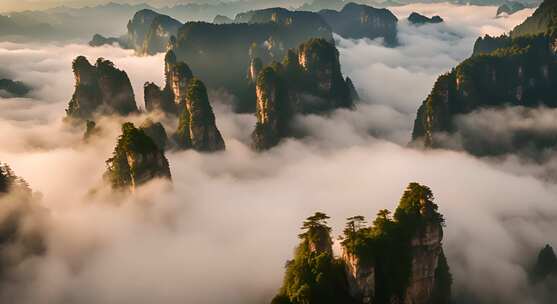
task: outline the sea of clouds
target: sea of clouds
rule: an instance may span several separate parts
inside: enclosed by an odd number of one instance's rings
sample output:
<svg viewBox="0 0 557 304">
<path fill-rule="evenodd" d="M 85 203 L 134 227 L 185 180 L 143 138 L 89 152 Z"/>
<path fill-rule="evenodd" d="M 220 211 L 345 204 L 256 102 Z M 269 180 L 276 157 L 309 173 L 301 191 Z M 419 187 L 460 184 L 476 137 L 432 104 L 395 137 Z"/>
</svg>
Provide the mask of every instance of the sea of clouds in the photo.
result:
<svg viewBox="0 0 557 304">
<path fill-rule="evenodd" d="M 0 99 L 0 161 L 7 163 L 42 196 L 41 204 L 50 212 L 43 231 L 48 249 L 46 255 L 27 260 L 13 271 L 12 279 L 0 287 L 0 302 L 22 303 L 260 303 L 269 301 L 281 284 L 285 261 L 292 256 L 302 220 L 316 211 L 328 213 L 335 236 L 342 231 L 345 217 L 364 214 L 371 221 L 379 209 L 394 209 L 407 183 L 416 181 L 431 187 L 446 221 L 444 246 L 455 282 L 453 292 L 458 303 L 541 303 L 541 292 L 530 288 L 527 272 L 539 249 L 548 242 L 557 246 L 557 212 L 555 179 L 548 178 L 544 165 L 522 160 L 518 154 L 501 159 L 480 159 L 457 151 L 424 151 L 407 148 L 417 107 L 424 100 L 437 77 L 471 54 L 474 39 L 480 35 L 505 33 L 531 13 L 530 9 L 507 18 L 494 19 L 496 8 L 437 4 L 392 8 L 399 18 L 401 47 L 387 49 L 378 41 L 351 41 L 337 37 L 344 74 L 352 78 L 363 99 L 355 111 L 339 110 L 327 117 L 314 116 L 298 117 L 295 124 L 309 135 L 302 139 L 288 139 L 271 151 L 257 154 L 248 147 L 255 120 L 254 115 L 233 113 L 225 95 L 214 92 L 210 93 L 218 124 L 228 146 L 225 152 L 205 155 L 192 151 L 167 153 L 173 177 L 172 185 L 155 180 L 128 197 L 91 196 L 89 192 L 99 184 L 119 133 L 122 118 L 100 118 L 101 134 L 84 145 L 82 128 L 67 126 L 62 119 L 74 85 L 71 62 L 78 55 L 85 55 L 92 61 L 99 57 L 110 59 L 130 76 L 139 105 L 143 105 L 143 84 L 147 81 L 163 82 L 163 56 L 135 57 L 132 52 L 112 47 L 93 48 L 83 45 L 49 45 L 0 43 L 0 74 L 26 82 L 35 88 L 28 98 Z M 403 20 L 412 11 L 442 15 L 446 24 L 412 27 Z M 139 124 L 146 115 L 126 118 Z"/>
</svg>

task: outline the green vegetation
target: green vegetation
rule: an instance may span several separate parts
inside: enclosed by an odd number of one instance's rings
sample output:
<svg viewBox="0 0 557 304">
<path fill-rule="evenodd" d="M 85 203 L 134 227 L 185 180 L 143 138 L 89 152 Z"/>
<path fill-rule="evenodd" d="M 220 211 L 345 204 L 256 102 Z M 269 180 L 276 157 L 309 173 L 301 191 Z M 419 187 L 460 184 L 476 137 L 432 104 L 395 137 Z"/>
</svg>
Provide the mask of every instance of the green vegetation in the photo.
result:
<svg viewBox="0 0 557 304">
<path fill-rule="evenodd" d="M 189 80 L 187 87 L 186 100 L 181 111 L 178 129 L 175 134 L 175 139 L 179 146 L 184 149 L 192 148 L 198 151 L 204 151 L 211 152 L 225 149 L 225 144 L 222 136 L 216 126 L 216 119 L 209 101 L 207 90 L 203 82 L 194 77 Z"/>
<path fill-rule="evenodd" d="M 423 237 L 427 231 L 438 230 L 442 237 L 443 216 L 437 211 L 438 206 L 433 202 L 434 198 L 430 188 L 416 183 L 410 183 L 406 189 L 393 216 L 388 210 L 380 210 L 371 226 L 368 226 L 363 216 L 348 217 L 346 226 L 340 239 L 344 253 L 356 257 L 360 268 L 374 268 L 375 285 L 368 288 L 374 290 L 373 303 L 382 304 L 392 303 L 393 298 L 403 301 L 412 276 L 412 264 L 413 254 L 416 249 L 412 241 Z M 357 303 L 358 299 L 353 299 L 348 295 L 345 269 L 342 268 L 345 262 L 342 258 L 334 258 L 332 254 L 330 233 L 331 229 L 327 224 L 328 216 L 322 213 L 316 213 L 305 221 L 302 227 L 303 232 L 299 236 L 302 241 L 296 250 L 294 260 L 288 261 L 283 286 L 272 303 Z M 434 274 L 434 284 L 431 296 L 431 304 L 448 304 L 451 294 L 452 277 L 442 249 L 438 253 L 430 252 L 437 261 L 437 267 Z"/>
<path fill-rule="evenodd" d="M 0 163 L 0 195 L 13 191 L 16 191 L 23 194 L 30 196 L 32 192 L 31 188 L 30 188 L 28 183 L 22 178 L 16 176 L 12 169 L 6 164 Z"/>
<path fill-rule="evenodd" d="M 324 39 L 314 38 L 300 45 L 297 51 L 289 50 L 281 63 L 276 61 L 265 67 L 259 72 L 256 83 L 258 97 L 256 113 L 258 121 L 253 136 L 254 147 L 258 150 L 268 149 L 278 144 L 281 139 L 290 135 L 290 122 L 296 113 L 319 113 L 328 112 L 338 108 L 351 108 L 358 97 L 351 80 L 343 78 L 340 67 L 338 51 L 334 44 Z"/>
<path fill-rule="evenodd" d="M 45 218 L 48 215 L 42 207 L 38 205 L 36 198 L 33 194 L 31 189 L 25 180 L 15 175 L 11 168 L 8 165 L 0 163 L 0 205 L 2 209 L 0 220 L 0 280 L 9 280 L 14 278 L 10 272 L 23 264 L 24 260 L 36 257 L 45 253 L 46 249 L 46 241 L 44 238 L 44 230 L 42 230 Z"/>
<path fill-rule="evenodd" d="M 148 117 L 141 125 L 140 129 L 144 131 L 146 135 L 150 137 L 155 144 L 156 144 L 160 151 L 164 151 L 166 147 L 168 137 L 163 125 L 159 122 L 155 122 Z"/>
<path fill-rule="evenodd" d="M 439 225 L 443 224 L 443 218 L 437 211 L 437 206 L 433 201 L 433 196 L 429 188 L 412 182 L 407 188 L 402 197 L 393 217 L 387 209 L 379 211 L 371 227 L 365 227 L 364 218 L 360 216 L 349 218 L 341 243 L 344 249 L 349 253 L 357 256 L 364 265 L 375 265 L 377 287 L 375 296 L 377 303 L 387 303 L 394 296 L 402 299 L 410 278 L 411 264 L 411 239 L 424 229 L 427 224 Z"/>
<path fill-rule="evenodd" d="M 107 167 L 105 178 L 112 187 L 116 189 L 126 189 L 145 182 L 156 177 L 163 177 L 170 178 L 170 172 L 168 162 L 153 140 L 141 129 L 136 128 L 132 123 L 124 123 L 122 126 L 122 134 L 118 139 L 117 145 L 111 158 L 106 161 Z"/>
<path fill-rule="evenodd" d="M 552 0 L 544 0 L 540 5 L 533 14 L 533 15 L 529 17 L 521 24 L 515 27 L 511 32 L 511 36 L 515 37 L 542 34 L 550 34 L 556 30 L 557 30 L 557 2 Z"/>
<path fill-rule="evenodd" d="M 329 217 L 322 213 L 318 213 L 306 219 L 302 227 L 303 233 L 299 235 L 301 242 L 295 251 L 295 258 L 286 264 L 286 272 L 283 286 L 280 290 L 278 295 L 273 299 L 271 303 L 276 304 L 304 304 L 317 303 L 322 304 L 353 303 L 346 291 L 346 284 L 344 273 L 344 266 L 342 262 L 336 259 L 332 256 L 330 233 L 331 228 L 328 226 L 326 221 Z M 323 243 L 329 246 L 321 247 L 317 246 L 318 243 Z"/>
<path fill-rule="evenodd" d="M 543 151 L 554 148 L 556 142 L 544 133 L 528 130 L 520 130 L 511 134 L 511 138 L 504 145 L 499 141 L 492 142 L 479 139 L 475 136 L 466 134 L 469 130 L 460 129 L 455 118 L 467 114 L 487 108 L 497 109 L 517 106 L 530 108 L 543 107 L 557 108 L 557 91 L 555 87 L 557 80 L 557 64 L 555 60 L 557 31 L 557 2 L 550 0 L 543 2 L 533 15 L 513 30 L 510 34 L 497 37 L 484 36 L 476 41 L 473 56 L 465 60 L 448 73 L 439 77 L 431 93 L 419 108 L 413 130 L 413 140 L 419 144 L 424 143 L 426 147 L 439 147 L 454 146 L 454 143 L 447 144 L 444 139 L 456 133 L 460 145 L 467 151 L 475 155 L 484 156 L 494 156 L 513 152 L 529 157 L 544 157 Z"/>
<path fill-rule="evenodd" d="M 269 45 L 272 41 L 273 48 L 265 50 L 267 58 L 281 58 L 286 55 L 286 51 L 313 37 L 320 37 L 333 41 L 332 33 L 320 17 L 309 23 L 301 25 L 289 25 L 278 23 L 251 23 L 215 24 L 200 22 L 187 22 L 178 32 L 174 51 L 178 59 L 188 62 L 198 78 L 203 79 L 210 88 L 224 88 L 239 97 L 235 110 L 241 112 L 253 112 L 255 103 L 251 91 L 252 87 L 245 77 L 252 59 L 249 50 L 252 45 L 260 46 Z M 267 64 L 263 55 L 256 55 Z"/>
<path fill-rule="evenodd" d="M 557 257 L 552 247 L 548 244 L 543 248 L 541 249 L 538 255 L 536 263 L 532 271 L 531 276 L 534 282 L 542 281 L 543 280 L 550 276 L 557 276 Z"/>
<path fill-rule="evenodd" d="M 557 65 L 554 59 L 553 36 L 541 35 L 511 37 L 503 36 L 496 38 L 488 37 L 480 38 L 476 43 L 474 56 L 468 58 L 447 74 L 440 76 L 434 86 L 431 93 L 419 108 L 414 127 L 413 136 L 414 140 L 424 139 L 426 146 L 436 146 L 441 145 L 433 139 L 433 133 L 444 132 L 452 133 L 458 130 L 453 120 L 457 115 L 466 114 L 484 108 L 494 108 L 518 105 L 526 107 L 536 107 L 540 106 L 557 107 L 557 92 L 554 88 L 557 77 Z M 504 153 L 500 147 L 477 147 L 464 137 L 463 144 L 465 149 L 477 155 L 493 155 Z M 545 144 L 539 141 L 540 146 Z"/>
</svg>

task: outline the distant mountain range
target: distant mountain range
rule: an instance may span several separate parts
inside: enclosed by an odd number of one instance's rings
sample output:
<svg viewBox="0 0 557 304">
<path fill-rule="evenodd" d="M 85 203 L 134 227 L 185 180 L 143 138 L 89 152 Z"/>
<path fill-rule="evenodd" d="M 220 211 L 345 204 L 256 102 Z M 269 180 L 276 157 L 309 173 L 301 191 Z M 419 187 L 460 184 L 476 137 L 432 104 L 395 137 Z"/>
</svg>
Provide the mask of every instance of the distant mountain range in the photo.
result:
<svg viewBox="0 0 557 304">
<path fill-rule="evenodd" d="M 202 21 L 211 22 L 219 15 L 230 19 L 237 14 L 248 11 L 277 7 L 318 12 L 325 9 L 339 10 L 350 2 L 360 3 L 380 7 L 393 6 L 419 2 L 446 2 L 437 0 L 427 1 L 399 0 L 356 1 L 330 0 L 315 0 L 301 1 L 279 0 L 237 0 L 239 1 L 180 4 L 172 6 L 157 7 L 147 4 L 128 4 L 110 3 L 102 5 L 77 8 L 63 6 L 45 10 L 23 11 L 0 14 L 0 35 L 1 39 L 20 40 L 25 41 L 29 39 L 52 40 L 83 40 L 97 33 L 110 36 L 115 36 L 119 34 L 119 29 L 123 28 L 136 12 L 147 9 L 154 11 L 162 15 L 166 15 L 183 23 L 191 21 Z M 449 2 L 462 4 L 489 5 L 499 6 L 509 2 L 506 0 L 454 0 Z M 518 1 L 528 7 L 535 7 L 540 0 L 522 0 Z"/>
</svg>

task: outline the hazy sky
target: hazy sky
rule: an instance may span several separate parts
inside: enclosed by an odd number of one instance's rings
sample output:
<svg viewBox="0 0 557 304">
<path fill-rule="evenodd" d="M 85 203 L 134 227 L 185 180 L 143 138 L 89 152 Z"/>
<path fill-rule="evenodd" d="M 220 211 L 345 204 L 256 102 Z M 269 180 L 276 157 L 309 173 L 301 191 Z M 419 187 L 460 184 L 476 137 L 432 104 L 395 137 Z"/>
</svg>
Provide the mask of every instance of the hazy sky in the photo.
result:
<svg viewBox="0 0 557 304">
<path fill-rule="evenodd" d="M 148 3 L 155 6 L 160 5 L 171 5 L 177 3 L 189 3 L 193 2 L 206 3 L 217 2 L 213 0 L 0 0 L 0 11 L 34 10 L 49 8 L 63 5 L 79 7 L 91 5 L 104 4 L 111 2 L 122 3 Z M 223 0 L 222 2 L 227 2 L 230 0 Z"/>
</svg>

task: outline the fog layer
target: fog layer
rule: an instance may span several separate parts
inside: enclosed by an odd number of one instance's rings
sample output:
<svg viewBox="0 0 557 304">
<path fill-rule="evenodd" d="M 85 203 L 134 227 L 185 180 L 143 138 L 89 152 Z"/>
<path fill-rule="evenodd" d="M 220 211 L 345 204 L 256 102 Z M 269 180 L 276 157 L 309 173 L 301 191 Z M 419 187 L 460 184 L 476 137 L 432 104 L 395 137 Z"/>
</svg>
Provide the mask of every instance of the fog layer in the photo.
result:
<svg viewBox="0 0 557 304">
<path fill-rule="evenodd" d="M 211 93 L 218 126 L 227 141 L 227 152 L 203 155 L 192 151 L 168 154 L 173 177 L 172 187 L 161 181 L 154 181 L 127 198 L 105 195 L 93 197 L 86 194 L 101 180 L 105 160 L 110 157 L 122 119 L 106 118 L 97 121 L 104 131 L 87 145 L 82 142 L 82 131 L 63 124 L 64 109 L 73 91 L 72 59 L 81 53 L 91 60 L 102 57 L 113 60 L 116 66 L 129 72 L 139 105 L 143 103 L 142 91 L 145 80 L 162 84 L 163 56 L 136 57 L 130 52 L 111 47 L 91 48 L 82 45 L 50 46 L 0 43 L 0 65 L 16 79 L 25 81 L 35 88 L 31 96 L 23 99 L 0 99 L 0 161 L 8 163 L 42 195 L 42 204 L 51 214 L 43 229 L 48 250 L 45 256 L 28 260 L 15 270 L 10 282 L 0 287 L 0 301 L 23 303 L 267 303 L 280 285 L 285 261 L 291 257 L 301 221 L 316 210 L 330 214 L 335 236 L 341 232 L 345 217 L 360 214 L 372 219 L 380 208 L 394 209 L 405 186 L 414 181 L 430 186 L 447 221 L 444 245 L 455 281 L 453 292 L 458 303 L 539 303 L 538 297 L 528 285 L 527 269 L 537 250 L 546 243 L 557 244 L 555 229 L 557 224 L 556 185 L 549 179 L 539 178 L 543 165 L 524 163 L 518 156 L 496 161 L 476 158 L 459 152 L 443 151 L 420 151 L 407 148 L 415 110 L 428 93 L 437 75 L 446 71 L 470 54 L 473 38 L 481 34 L 505 32 L 521 21 L 522 15 L 494 20 L 495 8 L 459 7 L 444 4 L 396 8 L 396 13 L 402 18 L 414 10 L 438 14 L 447 20 L 447 24 L 415 28 L 400 24 L 402 47 L 393 49 L 382 47 L 378 41 L 339 41 L 343 72 L 352 78 L 364 99 L 355 111 L 340 110 L 327 117 L 298 117 L 296 123 L 310 136 L 299 140 L 288 140 L 269 152 L 258 154 L 249 149 L 249 137 L 255 122 L 253 115 L 232 114 L 223 94 Z M 139 122 L 145 117 L 129 117 L 130 121 Z"/>
</svg>

